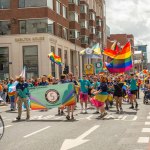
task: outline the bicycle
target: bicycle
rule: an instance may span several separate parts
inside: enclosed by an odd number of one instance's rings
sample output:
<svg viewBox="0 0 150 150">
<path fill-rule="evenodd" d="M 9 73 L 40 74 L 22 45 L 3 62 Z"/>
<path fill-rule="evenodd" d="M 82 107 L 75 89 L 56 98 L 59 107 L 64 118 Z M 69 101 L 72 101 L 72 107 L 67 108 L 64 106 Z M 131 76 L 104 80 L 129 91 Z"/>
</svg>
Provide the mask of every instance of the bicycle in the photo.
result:
<svg viewBox="0 0 150 150">
<path fill-rule="evenodd" d="M 0 114 L 0 140 L 1 140 L 4 134 L 4 122 Z"/>
</svg>

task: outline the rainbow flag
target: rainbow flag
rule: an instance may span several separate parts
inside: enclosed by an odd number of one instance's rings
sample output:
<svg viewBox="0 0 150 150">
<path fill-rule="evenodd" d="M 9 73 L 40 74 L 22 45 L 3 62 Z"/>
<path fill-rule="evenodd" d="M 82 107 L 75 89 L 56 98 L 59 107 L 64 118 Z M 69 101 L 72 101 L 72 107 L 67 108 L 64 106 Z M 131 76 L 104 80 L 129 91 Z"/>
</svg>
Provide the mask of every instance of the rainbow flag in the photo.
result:
<svg viewBox="0 0 150 150">
<path fill-rule="evenodd" d="M 131 45 L 129 41 L 124 47 L 121 52 L 120 51 L 116 57 L 114 57 L 114 58 L 110 63 L 106 63 L 106 66 L 109 72 L 114 73 L 122 73 L 130 70 L 132 67 L 133 66 L 132 61 Z"/>
<path fill-rule="evenodd" d="M 99 43 L 95 44 L 92 48 L 93 50 L 93 54 L 96 55 L 101 55 L 101 51 L 100 44 Z"/>
<path fill-rule="evenodd" d="M 49 54 L 48 53 L 48 58 L 53 62 L 60 66 L 62 66 L 62 64 L 61 57 L 56 55 L 52 52 Z"/>
</svg>

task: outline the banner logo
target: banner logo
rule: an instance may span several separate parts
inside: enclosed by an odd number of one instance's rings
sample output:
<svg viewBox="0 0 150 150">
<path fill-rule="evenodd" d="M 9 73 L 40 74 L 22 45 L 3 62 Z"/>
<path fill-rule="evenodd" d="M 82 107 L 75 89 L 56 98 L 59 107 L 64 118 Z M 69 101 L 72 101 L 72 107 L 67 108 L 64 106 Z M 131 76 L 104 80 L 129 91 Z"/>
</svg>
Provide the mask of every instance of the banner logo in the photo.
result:
<svg viewBox="0 0 150 150">
<path fill-rule="evenodd" d="M 53 89 L 51 89 L 47 91 L 46 90 L 45 97 L 48 102 L 53 104 L 59 101 L 60 95 L 61 94 L 57 93 L 59 92 Z"/>
</svg>

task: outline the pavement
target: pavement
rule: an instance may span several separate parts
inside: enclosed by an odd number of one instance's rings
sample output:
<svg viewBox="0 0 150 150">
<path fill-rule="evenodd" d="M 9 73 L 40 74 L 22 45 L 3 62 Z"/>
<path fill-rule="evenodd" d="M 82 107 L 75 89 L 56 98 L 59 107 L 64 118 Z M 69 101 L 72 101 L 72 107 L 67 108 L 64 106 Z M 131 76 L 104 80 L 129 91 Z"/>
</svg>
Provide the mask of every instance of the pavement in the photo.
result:
<svg viewBox="0 0 150 150">
<path fill-rule="evenodd" d="M 31 111 L 31 121 L 25 121 L 26 115 L 26 111 L 23 112 L 22 117 L 23 120 L 19 122 L 15 121 L 17 115 L 17 111 L 13 112 L 8 111 L 10 106 L 0 106 L 0 113 L 3 118 L 5 125 L 5 131 L 4 136 L 0 142 L 0 150 L 150 150 L 150 105 L 144 105 L 142 99 L 138 99 L 139 107 L 139 111 L 129 109 L 130 105 L 126 103 L 123 104 L 123 114 L 116 114 L 116 110 L 115 107 L 111 108 L 108 113 L 104 120 L 97 120 L 98 114 L 92 114 L 96 111 L 92 109 L 88 109 L 88 114 L 80 114 L 80 107 L 79 103 L 77 109 L 75 112 L 75 121 L 66 121 L 65 116 L 57 116 L 57 109 L 52 109 L 46 112 L 42 111 Z"/>
</svg>

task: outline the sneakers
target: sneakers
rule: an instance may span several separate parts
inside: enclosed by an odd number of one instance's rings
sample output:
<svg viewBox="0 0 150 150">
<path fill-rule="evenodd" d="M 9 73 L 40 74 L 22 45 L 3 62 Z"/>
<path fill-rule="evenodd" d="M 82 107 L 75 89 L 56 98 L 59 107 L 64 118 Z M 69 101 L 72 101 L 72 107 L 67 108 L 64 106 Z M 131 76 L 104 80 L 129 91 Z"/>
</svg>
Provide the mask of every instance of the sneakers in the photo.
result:
<svg viewBox="0 0 150 150">
<path fill-rule="evenodd" d="M 129 109 L 134 109 L 134 106 L 130 106 L 132 107 L 129 107 Z"/>
<path fill-rule="evenodd" d="M 99 114 L 99 111 L 97 111 L 92 114 Z"/>
<path fill-rule="evenodd" d="M 30 117 L 28 117 L 27 116 L 26 121 L 29 121 L 30 119 Z"/>
<path fill-rule="evenodd" d="M 120 113 L 123 113 L 123 109 L 121 107 L 120 109 Z"/>
<path fill-rule="evenodd" d="M 98 118 L 100 119 L 104 118 L 107 114 L 107 112 L 105 112 L 101 114 Z"/>
<path fill-rule="evenodd" d="M 136 102 L 135 108 L 137 109 L 138 108 L 138 104 Z"/>
<path fill-rule="evenodd" d="M 66 117 L 67 120 L 70 120 L 70 116 L 68 114 Z"/>
<path fill-rule="evenodd" d="M 117 110 L 116 113 L 119 114 L 119 110 Z"/>
</svg>

